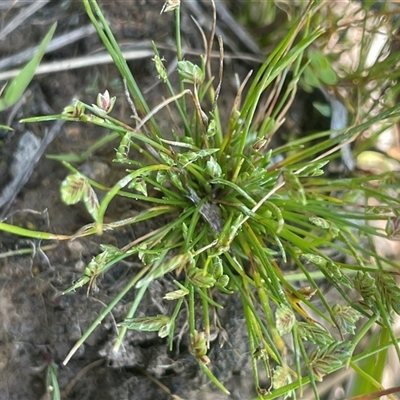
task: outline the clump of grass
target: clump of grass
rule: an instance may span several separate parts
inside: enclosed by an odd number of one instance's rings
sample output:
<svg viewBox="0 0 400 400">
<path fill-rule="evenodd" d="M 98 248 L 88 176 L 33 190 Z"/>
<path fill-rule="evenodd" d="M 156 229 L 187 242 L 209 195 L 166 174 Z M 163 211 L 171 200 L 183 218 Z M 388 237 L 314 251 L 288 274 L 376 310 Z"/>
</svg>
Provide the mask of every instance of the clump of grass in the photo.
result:
<svg viewBox="0 0 400 400">
<path fill-rule="evenodd" d="M 96 0 L 84 0 L 85 9 L 125 81 L 134 117 L 132 127 L 111 116 L 115 99 L 106 91 L 98 96 L 96 105 L 85 104 L 78 100 L 59 115 L 29 120 L 60 119 L 94 124 L 117 133 L 121 139 L 114 161 L 127 167 L 126 175 L 110 189 L 84 176 L 68 163 L 63 162 L 71 172 L 62 183 L 61 194 L 67 204 L 83 201 L 95 221 L 74 235 L 79 237 L 159 218 L 166 222 L 162 226 L 122 248 L 104 244 L 101 252 L 87 266 L 82 276 L 65 293 L 87 286 L 88 294 L 95 288 L 97 278 L 122 259 L 137 255 L 144 266 L 93 322 L 73 348 L 64 363 L 68 361 L 98 325 L 132 288 L 136 290 L 136 296 L 124 320 L 113 350 L 119 351 L 127 330 L 157 331 L 173 347 L 176 321 L 187 298 L 189 333 L 193 354 L 201 368 L 222 391 L 229 392 L 212 373 L 212 364 L 207 354 L 212 326 L 209 310 L 221 307 L 215 299 L 217 293 L 240 295 L 248 332 L 249 356 L 252 360 L 255 386 L 260 397 L 270 399 L 289 394 L 309 383 L 318 399 L 316 381 L 322 380 L 325 375 L 349 365 L 358 371 L 357 361 L 394 346 L 400 358 L 398 341 L 392 329 L 393 313 L 400 313 L 399 290 L 393 277 L 397 272 L 395 263 L 378 254 L 373 237 L 394 237 L 398 231 L 398 177 L 392 173 L 334 179 L 325 174 L 324 167 L 339 155 L 343 145 L 379 121 L 390 121 L 400 115 L 400 105 L 381 110 L 377 115 L 334 134 L 328 130 L 294 140 L 277 148 L 267 149 L 272 136 L 278 129 L 296 92 L 298 82 L 309 69 L 306 53 L 325 32 L 320 28 L 312 28 L 322 5 L 312 0 L 296 17 L 288 31 L 258 70 L 251 82 L 244 80 L 234 100 L 226 126 L 221 123 L 219 103 L 220 85 L 223 75 L 223 43 L 218 41 L 221 57 L 221 68 L 213 73 L 210 55 L 214 40 L 213 33 L 205 40 L 206 50 L 197 64 L 183 59 L 180 42 L 180 2 L 167 3 L 165 11 L 174 11 L 176 16 L 179 88 L 174 88 L 154 43 L 154 65 L 171 96 L 151 111 L 126 63 Z M 174 274 L 176 290 L 165 294 L 165 299 L 176 304 L 171 315 L 134 316 L 150 284 L 167 274 Z M 146 204 L 146 210 L 131 218 L 104 223 L 107 208 L 117 195 Z M 355 355 L 357 345 L 376 323 L 384 328 L 388 339 L 382 345 Z M 175 106 L 181 121 L 166 136 L 157 121 L 158 112 L 168 106 Z M 341 301 L 332 305 L 318 285 L 320 279 L 326 280 L 340 295 Z M 271 105 L 265 119 L 256 118 L 262 96 L 268 90 Z M 0 228 L 22 234 L 49 238 L 48 234 L 30 232 L 1 223 Z M 271 388 L 261 387 L 260 368 L 271 379 Z M 284 336 L 292 336 L 293 348 L 290 356 Z M 387 220 L 386 233 L 372 223 Z M 365 372 L 363 377 L 380 389 L 379 384 Z M 369 207 L 369 199 L 378 199 L 379 207 Z M 105 191 L 100 202 L 93 188 Z M 360 301 L 353 301 L 349 291 L 357 292 Z M 285 267 L 289 262 L 297 270 L 291 274 Z M 341 255 L 340 259 L 329 256 L 330 250 Z M 364 325 L 360 327 L 355 323 L 364 317 Z"/>
</svg>

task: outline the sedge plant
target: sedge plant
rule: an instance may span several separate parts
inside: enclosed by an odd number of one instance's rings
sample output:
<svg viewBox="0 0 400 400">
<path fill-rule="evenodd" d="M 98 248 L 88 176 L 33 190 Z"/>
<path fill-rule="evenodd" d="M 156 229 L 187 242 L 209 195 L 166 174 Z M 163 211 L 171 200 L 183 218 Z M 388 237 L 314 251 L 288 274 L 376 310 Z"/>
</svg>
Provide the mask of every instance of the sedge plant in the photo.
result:
<svg viewBox="0 0 400 400">
<path fill-rule="evenodd" d="M 325 172 L 326 165 L 340 157 L 341 147 L 378 122 L 389 123 L 400 116 L 400 105 L 389 107 L 355 125 L 337 132 L 326 131 L 299 138 L 275 148 L 268 147 L 273 135 L 278 129 L 296 92 L 298 83 L 309 70 L 307 51 L 326 33 L 314 23 L 322 6 L 319 1 L 309 1 L 298 14 L 288 30 L 251 79 L 249 75 L 240 85 L 227 118 L 222 118 L 220 104 L 224 51 L 222 42 L 203 32 L 205 46 L 204 55 L 194 62 L 183 59 L 180 34 L 180 3 L 168 1 L 163 10 L 175 12 L 179 85 L 174 86 L 155 44 L 153 63 L 170 96 L 151 110 L 126 62 L 107 22 L 95 0 L 83 0 L 84 7 L 125 82 L 128 99 L 117 99 L 106 91 L 98 95 L 95 106 L 78 100 L 58 115 L 28 119 L 33 122 L 60 119 L 97 125 L 110 131 L 120 140 L 113 162 L 126 167 L 125 175 L 110 188 L 83 175 L 70 163 L 63 161 L 70 173 L 62 183 L 61 196 L 67 204 L 84 203 L 94 221 L 71 237 L 26 230 L 1 222 L 0 229 L 26 236 L 54 239 L 77 238 L 156 219 L 163 221 L 161 226 L 121 248 L 106 244 L 87 266 L 83 274 L 64 294 L 71 293 L 84 287 L 89 296 L 98 285 L 99 277 L 122 260 L 135 255 L 144 265 L 95 319 L 65 359 L 65 365 L 94 330 L 131 289 L 137 293 L 121 326 L 112 351 L 119 352 L 127 330 L 155 331 L 173 348 L 177 319 L 184 308 L 188 308 L 188 331 L 192 352 L 203 372 L 225 393 L 229 391 L 215 376 L 208 352 L 213 324 L 210 311 L 219 309 L 218 296 L 239 296 L 242 303 L 254 376 L 254 384 L 259 398 L 271 399 L 290 394 L 296 398 L 307 384 L 314 390 L 315 398 L 319 398 L 317 384 L 325 375 L 350 366 L 359 371 L 358 362 L 393 346 L 400 359 L 400 347 L 392 326 L 394 313 L 400 314 L 400 291 L 394 278 L 398 271 L 395 263 L 380 255 L 375 248 L 374 237 L 393 238 L 398 234 L 399 216 L 398 176 L 390 171 L 377 176 L 357 175 L 334 179 Z M 136 316 L 137 309 L 151 283 L 169 274 L 177 288 L 165 294 L 165 301 L 174 303 L 171 314 Z M 146 204 L 145 209 L 133 217 L 104 223 L 109 204 L 117 197 Z M 376 324 L 384 329 L 387 341 L 372 349 L 359 353 L 357 346 Z M 130 103 L 134 117 L 130 126 L 112 116 L 113 103 L 126 100 Z M 167 107 L 174 107 L 180 120 L 169 133 L 160 127 L 159 112 Z M 332 304 L 320 288 L 321 280 L 328 282 L 341 300 Z M 263 119 L 256 118 L 266 92 L 273 106 Z M 216 41 L 221 58 L 215 71 L 210 52 Z M 383 387 L 366 372 L 363 376 L 379 391 Z M 386 231 L 376 227 L 376 221 L 386 221 Z M 270 387 L 263 385 L 260 376 L 270 377 Z M 380 206 L 370 206 L 369 199 L 378 200 Z M 100 201 L 94 189 L 104 193 Z M 293 347 L 289 350 L 286 338 L 290 338 Z M 349 292 L 357 293 L 357 302 Z"/>
</svg>

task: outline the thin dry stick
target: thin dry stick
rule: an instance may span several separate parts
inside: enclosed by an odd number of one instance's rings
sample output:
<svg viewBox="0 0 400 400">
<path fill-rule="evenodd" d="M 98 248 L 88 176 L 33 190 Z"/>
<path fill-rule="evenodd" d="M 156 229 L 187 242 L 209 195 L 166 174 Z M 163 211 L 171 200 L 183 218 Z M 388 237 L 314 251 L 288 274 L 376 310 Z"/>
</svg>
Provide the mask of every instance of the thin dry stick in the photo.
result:
<svg viewBox="0 0 400 400">
<path fill-rule="evenodd" d="M 234 113 L 238 112 L 241 106 L 242 98 L 242 94 L 246 85 L 250 78 L 253 72 L 251 69 L 243 81 L 240 85 L 237 92 L 236 96 L 234 100 L 231 112 L 231 119 L 234 114 Z"/>
<path fill-rule="evenodd" d="M 62 398 L 67 398 L 69 394 L 77 382 L 89 371 L 104 363 L 105 361 L 104 359 L 100 359 L 98 360 L 93 362 L 89 364 L 80 371 L 70 382 L 63 391 L 62 394 Z"/>
<path fill-rule="evenodd" d="M 58 61 L 47 63 L 43 63 L 37 67 L 35 75 L 47 74 L 86 67 L 90 67 L 94 65 L 113 64 L 111 56 L 107 53 L 102 52 L 95 55 L 84 56 Z M 122 52 L 122 53 L 126 61 L 133 60 L 154 57 L 154 53 L 150 47 L 146 48 L 139 46 L 141 48 L 136 50 L 135 49 Z M 259 63 L 265 62 L 265 57 L 240 52 L 234 54 L 224 53 L 224 59 L 239 59 Z M 21 71 L 21 69 L 11 69 L 11 70 L 0 72 L 0 81 L 5 81 L 18 75 Z M 182 52 L 185 54 L 198 55 L 203 55 L 204 51 L 183 48 Z M 168 74 L 176 68 L 177 59 L 173 61 L 168 69 Z M 170 46 L 160 45 L 158 47 L 165 50 L 174 50 Z M 220 56 L 219 52 L 213 51 L 211 55 L 214 59 Z M 152 89 L 156 85 L 152 85 L 146 92 Z"/>
<path fill-rule="evenodd" d="M 208 42 L 208 46 L 205 48 L 207 49 L 206 60 L 207 73 L 210 80 L 212 78 L 211 67 L 211 54 L 216 28 L 216 18 L 217 20 L 216 8 L 214 0 L 211 0 L 212 7 L 213 11 L 213 19 L 212 28 L 210 33 L 210 37 Z"/>
<path fill-rule="evenodd" d="M 346 400 L 372 400 L 381 398 L 383 396 L 387 396 L 392 400 L 396 400 L 396 397 L 392 396 L 393 393 L 400 393 L 400 386 L 396 386 L 398 387 L 393 387 L 388 389 L 384 389 L 379 391 L 368 394 L 356 396 L 348 399 Z"/>
<path fill-rule="evenodd" d="M 136 128 L 134 131 L 137 132 L 156 114 L 162 109 L 169 104 L 188 94 L 192 94 L 192 92 L 188 89 L 187 89 L 182 92 L 167 99 L 162 102 L 150 111 L 146 116 L 140 123 Z"/>
<path fill-rule="evenodd" d="M 223 71 L 223 65 L 224 56 L 223 41 L 221 36 L 219 36 L 218 39 L 220 53 L 219 70 L 219 81 L 216 90 L 215 89 L 214 102 L 211 110 L 212 114 L 215 110 L 217 106 L 217 102 L 219 97 L 222 85 Z"/>
<path fill-rule="evenodd" d="M 18 27 L 28 18 L 37 11 L 47 4 L 50 0 L 43 0 L 39 1 L 34 1 L 30 6 L 23 9 L 18 14 L 13 20 L 8 23 L 0 33 L 0 41 L 2 40 L 10 33 Z"/>
<path fill-rule="evenodd" d="M 207 53 L 206 58 L 206 64 L 208 64 L 208 60 L 209 60 L 208 56 L 208 52 L 207 39 L 203 29 L 198 21 L 192 16 L 191 17 L 192 21 L 193 21 L 198 29 L 200 34 L 202 38 L 204 49 Z"/>
<path fill-rule="evenodd" d="M 0 259 L 14 257 L 22 255 L 31 254 L 33 251 L 33 249 L 29 247 L 30 248 L 23 248 L 16 250 L 12 250 L 0 253 Z M 41 249 L 43 251 L 48 251 L 53 250 L 57 248 L 58 244 L 51 244 L 53 245 L 42 246 Z"/>
<path fill-rule="evenodd" d="M 7 12 L 11 10 L 13 8 L 19 8 L 25 6 L 25 3 L 21 2 L 18 0 L 2 0 L 0 3 L 0 10 L 6 10 L 7 8 Z"/>
<path fill-rule="evenodd" d="M 314 162 L 324 158 L 331 154 L 332 154 L 351 143 L 360 135 L 358 134 L 341 143 L 335 146 L 331 149 L 325 152 L 314 159 L 309 163 Z M 309 164 L 305 166 L 296 171 L 295 174 L 299 174 L 303 171 L 308 168 Z"/>
<path fill-rule="evenodd" d="M 157 379 L 145 370 L 140 371 L 149 379 L 153 382 L 161 389 L 168 394 L 175 400 L 183 400 L 183 399 L 176 395 L 173 395 L 168 387 L 163 384 Z"/>
<path fill-rule="evenodd" d="M 263 63 L 265 60 L 265 56 L 261 52 L 256 54 L 235 51 L 234 54 L 230 52 L 224 54 L 224 58 L 229 59 L 236 59 L 243 60 L 251 62 L 259 63 Z M 197 55 L 204 55 L 204 52 L 196 49 L 183 47 L 182 52 L 186 54 Z M 164 50 L 169 50 L 173 52 L 175 51 L 173 47 L 163 44 L 158 44 L 157 47 Z M 219 58 L 219 51 L 212 51 L 210 54 L 212 58 Z M 218 36 L 222 36 L 219 33 Z M 226 39 L 225 40 L 226 43 Z"/>
<path fill-rule="evenodd" d="M 0 206 L 2 209 L 0 214 L 0 218 L 2 218 L 7 214 L 8 210 L 16 196 L 28 180 L 37 164 L 44 153 L 48 146 L 61 131 L 61 129 L 65 121 L 56 121 L 45 135 L 45 136 L 42 140 L 38 142 L 31 155 L 29 157 L 25 165 L 19 163 L 22 167 L 9 183 L 4 187 L 0 193 Z M 24 154 L 25 162 L 27 159 Z"/>
<path fill-rule="evenodd" d="M 85 56 L 54 62 L 39 65 L 36 70 L 35 75 L 47 74 L 49 73 L 62 71 L 103 64 L 112 64 L 114 59 L 107 53 L 102 53 L 100 54 Z M 154 56 L 153 50 L 147 49 L 149 50 L 137 50 L 127 51 L 123 53 L 125 59 L 128 60 L 140 59 Z M 20 73 L 21 69 L 14 69 L 0 73 L 0 82 L 14 77 Z"/>
<path fill-rule="evenodd" d="M 87 25 L 53 38 L 47 47 L 45 53 L 48 53 L 61 48 L 65 46 L 75 42 L 90 35 L 95 32 L 95 27 L 91 24 Z M 40 46 L 33 46 L 14 55 L 4 58 L 0 62 L 0 70 L 13 67 L 13 66 L 21 64 L 30 60 L 36 53 L 39 47 Z"/>
<path fill-rule="evenodd" d="M 140 120 L 137 110 L 131 97 L 128 88 L 126 79 L 124 77 L 123 81 L 124 87 L 124 93 L 131 110 L 133 114 L 134 120 L 135 118 L 136 127 L 137 127 Z"/>
<path fill-rule="evenodd" d="M 223 20 L 230 28 L 232 32 L 243 45 L 250 51 L 256 54 L 260 54 L 262 53 L 260 48 L 250 34 L 248 34 L 241 24 L 240 25 L 232 14 L 227 8 L 224 4 L 224 2 L 218 1 L 216 4 L 216 10 L 221 20 Z"/>
</svg>

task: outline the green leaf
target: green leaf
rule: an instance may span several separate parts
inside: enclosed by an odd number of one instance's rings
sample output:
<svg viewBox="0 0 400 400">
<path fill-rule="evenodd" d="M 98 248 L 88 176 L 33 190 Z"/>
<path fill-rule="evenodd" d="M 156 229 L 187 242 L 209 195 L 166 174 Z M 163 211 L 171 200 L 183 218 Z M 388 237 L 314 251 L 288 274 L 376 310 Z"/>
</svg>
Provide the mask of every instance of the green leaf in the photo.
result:
<svg viewBox="0 0 400 400">
<path fill-rule="evenodd" d="M 303 74 L 303 78 L 306 85 L 310 86 L 311 87 L 307 90 L 311 92 L 313 87 L 316 88 L 320 87 L 322 85 L 321 84 L 318 78 L 314 73 L 314 72 L 310 66 L 307 66 Z"/>
<path fill-rule="evenodd" d="M 274 389 L 278 389 L 290 383 L 290 374 L 288 370 L 288 368 L 283 368 L 282 366 L 278 366 L 273 370 L 272 379 L 272 386 Z"/>
<path fill-rule="evenodd" d="M 221 275 L 217 280 L 218 287 L 220 287 L 224 288 L 228 285 L 230 280 L 228 276 L 226 275 Z"/>
<path fill-rule="evenodd" d="M 208 350 L 206 337 L 204 332 L 197 332 L 195 329 L 194 334 L 192 337 L 192 350 L 195 357 L 198 361 L 201 361 L 206 364 L 210 362 L 210 361 L 207 355 L 207 350 Z"/>
<path fill-rule="evenodd" d="M 351 189 L 353 190 L 346 191 L 343 195 L 342 200 L 347 203 L 354 204 L 358 202 L 364 195 L 364 191 L 360 189 Z"/>
<path fill-rule="evenodd" d="M 77 174 L 68 175 L 62 182 L 60 191 L 61 193 L 61 197 L 64 203 L 68 205 L 72 205 L 78 203 L 83 197 L 88 189 L 88 183 L 85 177 L 80 174 L 76 173 Z"/>
<path fill-rule="evenodd" d="M 327 118 L 330 118 L 332 113 L 330 105 L 328 105 L 328 104 L 316 101 L 315 101 L 312 103 L 314 108 L 323 116 Z"/>
<path fill-rule="evenodd" d="M 305 206 L 307 204 L 307 200 L 304 189 L 300 181 L 299 176 L 289 171 L 285 171 L 284 174 L 284 178 L 286 182 L 286 186 L 289 192 L 290 197 L 294 200 L 299 202 L 301 206 Z"/>
<path fill-rule="evenodd" d="M 182 82 L 196 85 L 201 84 L 204 80 L 204 74 L 200 67 L 187 60 L 183 60 L 185 61 L 179 61 L 177 66 L 179 75 L 182 80 Z"/>
<path fill-rule="evenodd" d="M 162 59 L 157 55 L 156 54 L 152 60 L 154 62 L 156 70 L 159 75 L 159 77 L 164 83 L 166 82 L 168 78 L 168 74 L 166 69 L 163 63 L 164 60 Z M 154 41 L 153 44 L 154 46 Z"/>
<path fill-rule="evenodd" d="M 304 340 L 320 345 L 324 345 L 332 343 L 334 340 L 328 331 L 316 325 L 304 322 L 298 322 L 298 331 L 300 335 Z"/>
<path fill-rule="evenodd" d="M 376 287 L 375 280 L 369 273 L 365 272 L 358 271 L 356 276 L 354 279 L 354 287 L 357 292 L 361 295 L 367 305 L 371 307 L 372 299 L 376 292 Z"/>
<path fill-rule="evenodd" d="M 185 296 L 189 293 L 189 290 L 188 290 L 179 289 L 174 291 L 166 293 L 166 294 L 163 298 L 167 300 L 175 300 Z"/>
<path fill-rule="evenodd" d="M 94 257 L 87 266 L 84 271 L 84 275 L 91 277 L 95 274 L 96 276 L 104 272 L 106 265 L 116 258 L 123 254 L 121 250 L 111 245 L 106 245 L 102 244 L 100 246 L 103 252 Z"/>
<path fill-rule="evenodd" d="M 339 326 L 344 333 L 354 334 L 356 326 L 355 324 L 361 316 L 361 314 L 350 306 L 335 305 L 332 309 L 333 315 Z"/>
<path fill-rule="evenodd" d="M 53 361 L 51 361 L 48 365 L 46 369 L 46 377 L 45 381 L 46 389 L 46 393 L 43 398 L 46 398 L 54 400 L 58 400 L 62 398 L 60 389 L 58 381 L 58 365 Z"/>
<path fill-rule="evenodd" d="M 208 125 L 206 135 L 208 139 L 211 139 L 217 132 L 217 125 L 215 119 L 211 119 Z"/>
<path fill-rule="evenodd" d="M 207 173 L 213 178 L 217 178 L 221 177 L 222 173 L 222 169 L 214 157 L 209 157 L 211 158 L 207 161 L 206 168 Z"/>
<path fill-rule="evenodd" d="M 116 157 L 114 161 L 115 162 L 125 162 L 128 156 L 131 146 L 131 132 L 127 131 L 122 137 L 119 145 L 116 152 Z"/>
<path fill-rule="evenodd" d="M 322 218 L 313 216 L 309 218 L 310 222 L 311 222 L 315 225 L 324 229 L 327 230 L 329 229 L 331 225 L 330 224 L 328 221 Z"/>
<path fill-rule="evenodd" d="M 223 275 L 223 268 L 222 259 L 218 256 L 217 256 L 213 258 L 213 268 L 214 266 L 213 276 L 217 279 Z"/>
<path fill-rule="evenodd" d="M 156 178 L 157 184 L 158 182 L 161 186 L 167 179 L 167 174 L 165 170 L 159 170 L 160 171 L 157 171 Z"/>
<path fill-rule="evenodd" d="M 291 332 L 296 320 L 295 316 L 291 308 L 290 308 L 286 306 L 282 306 L 276 309 L 276 327 L 280 335 L 284 335 Z"/>
<path fill-rule="evenodd" d="M 165 164 L 169 166 L 173 166 L 176 165 L 176 161 L 175 163 L 174 159 L 162 152 L 159 152 L 159 155 L 162 160 Z"/>
<path fill-rule="evenodd" d="M 400 236 L 400 217 L 396 216 L 394 217 L 389 217 L 386 224 L 385 231 L 388 236 L 388 239 L 393 240 L 399 240 Z"/>
<path fill-rule="evenodd" d="M 161 251 L 153 250 L 149 250 L 146 243 L 142 243 L 137 247 L 138 253 L 138 257 L 143 264 L 143 265 L 147 265 L 153 262 L 158 259 L 161 253 Z"/>
<path fill-rule="evenodd" d="M 183 268 L 189 266 L 193 261 L 193 256 L 188 252 L 183 254 L 179 254 L 171 258 L 167 262 L 162 262 L 144 278 L 139 281 L 136 285 L 137 288 L 139 288 L 151 281 L 165 275 L 167 273 L 171 272 L 179 267 Z"/>
<path fill-rule="evenodd" d="M 186 223 L 184 221 L 181 226 L 182 230 L 182 235 L 185 240 L 187 240 L 189 229 Z"/>
<path fill-rule="evenodd" d="M 103 252 L 94 257 L 85 268 L 84 273 L 80 278 L 73 283 L 74 284 L 62 293 L 64 294 L 69 293 L 84 286 L 85 285 L 90 282 L 95 282 L 95 280 L 99 275 L 107 270 L 118 261 L 118 258 L 125 253 L 116 247 L 109 245 L 101 244 L 100 247 L 103 251 Z"/>
<path fill-rule="evenodd" d="M 70 175 L 68 175 L 64 180 L 61 185 L 60 191 L 62 200 L 68 205 L 72 205 L 77 203 L 82 200 L 86 208 L 95 221 L 97 221 L 99 206 L 97 195 L 84 176 L 78 173 Z"/>
<path fill-rule="evenodd" d="M 170 171 L 167 171 L 169 177 L 173 183 L 176 187 L 178 189 L 183 192 L 185 192 L 182 181 L 183 179 L 182 174 L 178 173 L 174 172 L 176 171 L 168 170 Z"/>
<path fill-rule="evenodd" d="M 329 160 L 324 160 L 324 161 L 312 163 L 302 170 L 298 175 L 300 177 L 313 177 L 320 176 L 324 174 L 324 170 L 322 168 L 329 163 Z"/>
<path fill-rule="evenodd" d="M 309 262 L 314 264 L 318 266 L 325 267 L 327 264 L 327 260 L 321 256 L 313 254 L 305 253 L 307 254 L 302 254 L 302 257 L 306 259 Z"/>
<path fill-rule="evenodd" d="M 219 149 L 215 148 L 211 148 L 213 149 L 205 149 L 198 151 L 194 152 L 194 151 L 183 153 L 181 153 L 177 154 L 177 160 L 185 167 L 199 159 L 209 156 L 219 151 Z"/>
<path fill-rule="evenodd" d="M 351 356 L 353 346 L 351 342 L 335 342 L 326 346 L 316 348 L 311 354 L 309 358 L 310 363 L 310 367 L 316 380 L 321 382 L 324 375 L 340 367 L 345 365 Z"/>
<path fill-rule="evenodd" d="M 334 70 L 329 68 L 330 69 L 325 69 L 321 71 L 320 78 L 320 80 L 324 83 L 328 85 L 335 85 L 338 83 L 338 79 L 337 75 Z"/>
<path fill-rule="evenodd" d="M 141 176 L 133 179 L 128 186 L 128 188 L 137 190 L 137 191 L 141 193 L 145 196 L 147 197 L 147 186 L 145 181 L 143 177 Z"/>
<path fill-rule="evenodd" d="M 377 292 L 380 296 L 386 306 L 387 310 L 393 309 L 396 313 L 396 314 L 400 315 L 400 289 L 394 279 L 390 274 L 382 273 L 377 275 L 376 282 L 377 288 Z"/>
<path fill-rule="evenodd" d="M 148 316 L 132 318 L 128 318 L 123 321 L 120 325 L 125 327 L 131 330 L 146 331 L 158 331 L 170 322 L 170 317 L 163 315 L 158 315 L 156 316 Z"/>
<path fill-rule="evenodd" d="M 310 61 L 310 64 L 313 68 L 317 70 L 321 70 L 327 67 L 327 61 L 325 57 L 318 51 L 308 51 L 308 57 Z"/>
<path fill-rule="evenodd" d="M 99 208 L 99 202 L 96 194 L 92 187 L 87 182 L 86 189 L 83 195 L 83 202 L 87 210 L 92 217 L 93 217 L 94 221 L 97 221 L 98 214 Z"/>
<path fill-rule="evenodd" d="M 309 64 L 310 69 L 317 79 L 324 83 L 328 85 L 335 85 L 338 80 L 337 76 L 331 65 L 329 61 L 321 52 L 317 51 L 309 51 L 308 55 L 310 62 L 310 66 Z"/>
<path fill-rule="evenodd" d="M 0 129 L 2 129 L 11 131 L 15 130 L 13 128 L 5 125 L 0 124 Z"/>
<path fill-rule="evenodd" d="M 309 218 L 310 222 L 319 227 L 326 230 L 329 230 L 333 237 L 337 237 L 340 231 L 335 224 L 325 219 L 319 217 L 313 216 Z"/>
<path fill-rule="evenodd" d="M 329 261 L 326 265 L 328 275 L 334 282 L 338 282 L 342 285 L 349 289 L 353 289 L 353 284 L 350 278 L 345 274 L 342 271 L 335 263 L 330 260 Z"/>
<path fill-rule="evenodd" d="M 195 268 L 197 267 L 193 267 L 188 270 L 187 274 L 188 278 L 192 283 L 198 287 L 203 287 L 208 288 L 213 287 L 216 281 L 215 278 L 211 275 L 207 273 L 208 274 L 205 274 L 203 269 Z"/>
<path fill-rule="evenodd" d="M 35 55 L 32 59 L 20 72 L 12 81 L 6 88 L 3 93 L 3 98 L 0 99 L 0 112 L 11 106 L 15 104 L 21 97 L 28 86 L 32 80 L 35 74 L 36 69 L 40 62 L 45 52 L 47 46 L 51 40 L 57 26 L 57 23 L 54 23 L 39 46 L 38 50 Z"/>
</svg>

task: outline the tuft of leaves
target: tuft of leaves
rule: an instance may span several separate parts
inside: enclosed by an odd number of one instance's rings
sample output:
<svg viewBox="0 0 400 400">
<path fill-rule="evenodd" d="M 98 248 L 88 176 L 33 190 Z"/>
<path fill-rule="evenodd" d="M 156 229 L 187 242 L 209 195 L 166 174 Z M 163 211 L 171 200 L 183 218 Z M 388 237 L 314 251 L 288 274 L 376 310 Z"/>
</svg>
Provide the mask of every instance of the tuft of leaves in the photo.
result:
<svg viewBox="0 0 400 400">
<path fill-rule="evenodd" d="M 376 283 L 377 292 L 382 301 L 386 310 L 393 310 L 396 314 L 400 315 L 400 289 L 398 285 L 394 279 L 391 275 L 385 273 L 377 274 Z"/>
<path fill-rule="evenodd" d="M 151 332 L 156 331 L 161 338 L 168 336 L 168 325 L 170 322 L 170 318 L 164 315 L 159 315 L 155 316 L 144 316 L 142 317 L 128 318 L 118 325 L 123 326 L 131 330 L 135 330 Z"/>
<path fill-rule="evenodd" d="M 296 321 L 296 319 L 292 309 L 287 306 L 282 306 L 277 309 L 276 314 L 276 326 L 277 330 L 280 335 L 284 335 L 289 333 L 291 332 Z"/>
<path fill-rule="evenodd" d="M 321 381 L 324 376 L 330 372 L 346 364 L 352 352 L 353 346 L 350 342 L 335 342 L 330 344 L 316 348 L 310 355 L 309 360 L 309 366 L 314 376 L 317 381 Z"/>
<path fill-rule="evenodd" d="M 354 287 L 357 292 L 361 295 L 364 301 L 367 306 L 372 307 L 373 303 L 373 299 L 377 290 L 375 280 L 368 272 L 364 272 L 358 271 L 356 276 L 354 280 Z"/>
<path fill-rule="evenodd" d="M 290 382 L 286 345 L 282 335 L 292 335 L 297 379 L 290 390 L 303 384 L 301 361 L 308 363 L 309 379 L 316 394 L 315 381 L 351 362 L 353 342 L 338 342 L 328 331 L 334 328 L 349 336 L 357 332 L 356 323 L 362 313 L 369 316 L 369 328 L 379 317 L 400 357 L 400 352 L 391 324 L 390 312 L 400 312 L 400 290 L 388 270 L 398 265 L 377 254 L 374 248 L 374 236 L 398 237 L 399 178 L 389 172 L 376 176 L 358 176 L 357 172 L 339 179 L 328 174 L 331 161 L 342 156 L 341 148 L 378 123 L 389 126 L 400 114 L 400 104 L 386 104 L 382 110 L 375 101 L 372 113 L 361 111 L 361 83 L 346 99 L 346 108 L 355 107 L 360 124 L 339 132 L 325 131 L 294 137 L 276 146 L 273 138 L 293 100 L 299 83 L 308 90 L 337 84 L 331 92 L 340 92 L 354 82 L 367 82 L 375 68 L 356 71 L 353 75 L 337 74 L 330 57 L 320 49 L 325 41 L 321 8 L 327 5 L 318 1 L 293 3 L 288 9 L 289 20 L 266 59 L 247 86 L 248 76 L 239 87 L 225 124 L 219 116 L 227 110 L 220 108 L 221 83 L 223 72 L 223 47 L 220 41 L 220 67 L 214 74 L 210 56 L 213 51 L 213 37 L 205 45 L 204 54 L 197 62 L 183 60 L 180 35 L 177 31 L 178 85 L 174 86 L 154 43 L 154 64 L 167 93 L 164 101 L 151 110 L 133 76 L 106 20 L 95 0 L 82 0 L 88 15 L 126 83 L 127 100 L 135 117 L 130 125 L 111 116 L 116 99 L 105 89 L 91 106 L 78 100 L 59 115 L 42 118 L 90 123 L 114 132 L 120 139 L 114 162 L 129 168 L 124 176 L 110 188 L 86 178 L 71 165 L 64 163 L 72 172 L 61 184 L 61 196 L 68 205 L 83 201 L 94 221 L 73 236 L 78 237 L 145 222 L 157 221 L 157 228 L 120 249 L 104 245 L 101 253 L 92 259 L 82 275 L 65 293 L 88 286 L 88 294 L 97 288 L 100 275 L 124 258 L 135 255 L 142 266 L 97 318 L 70 352 L 65 363 L 118 302 L 134 288 L 135 298 L 115 342 L 115 352 L 122 343 L 127 329 L 156 331 L 173 346 L 178 316 L 186 304 L 192 352 L 202 370 L 224 393 L 228 392 L 207 367 L 211 361 L 207 355 L 211 330 L 218 327 L 218 296 L 236 293 L 241 297 L 254 367 L 255 385 L 259 394 L 268 396 L 258 380 L 260 365 L 268 376 L 272 369 L 268 360 L 274 360 L 272 383 L 274 390 Z M 152 281 L 173 274 L 176 288 L 163 296 L 174 309 L 167 315 L 134 317 L 140 303 Z M 133 217 L 104 223 L 109 204 L 118 196 L 141 202 L 144 210 Z M 319 279 L 326 281 L 342 298 L 341 305 L 332 305 L 319 286 Z M 176 26 L 180 26 L 180 1 L 165 2 L 162 12 L 175 10 Z M 180 120 L 162 121 L 157 114 L 165 107 L 174 108 Z M 303 289 L 294 291 L 288 268 L 294 269 Z M 382 78 L 392 83 L 398 76 L 395 56 L 390 77 Z M 363 299 L 355 304 L 348 296 L 349 289 L 357 291 Z M 386 221 L 386 233 L 376 227 L 376 220 Z M 341 26 L 328 7 L 329 23 Z M 306 343 L 317 346 L 308 358 Z M 261 2 L 246 2 L 246 7 L 252 7 Z M 379 206 L 368 206 L 371 197 Z M 93 188 L 105 194 L 98 198 Z M 314 294 L 323 306 L 314 304 Z M 11 227 L 0 222 L 0 228 Z"/>
<path fill-rule="evenodd" d="M 329 332 L 322 328 L 314 324 L 309 323 L 305 322 L 298 322 L 297 325 L 299 334 L 301 338 L 312 343 L 323 346 L 331 343 L 335 341 L 334 340 Z"/>
<path fill-rule="evenodd" d="M 333 316 L 339 327 L 343 333 L 350 334 L 355 334 L 356 324 L 357 320 L 361 318 L 361 314 L 350 306 L 342 306 L 337 304 L 332 307 Z"/>
<path fill-rule="evenodd" d="M 272 386 L 274 389 L 278 389 L 290 383 L 290 374 L 286 367 L 278 366 L 273 370 L 272 377 Z"/>
<path fill-rule="evenodd" d="M 78 173 L 70 175 L 68 175 L 62 182 L 60 191 L 62 200 L 68 205 L 76 204 L 82 200 L 86 208 L 89 213 L 93 218 L 96 222 L 99 208 L 99 202 L 96 194 L 94 190 L 90 185 L 86 177 Z"/>
<path fill-rule="evenodd" d="M 192 350 L 194 355 L 196 359 L 205 364 L 207 364 L 211 361 L 207 355 L 207 341 L 205 336 L 205 332 L 200 332 L 194 331 L 194 333 L 192 337 Z"/>
</svg>

